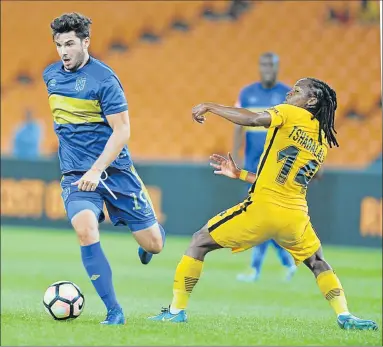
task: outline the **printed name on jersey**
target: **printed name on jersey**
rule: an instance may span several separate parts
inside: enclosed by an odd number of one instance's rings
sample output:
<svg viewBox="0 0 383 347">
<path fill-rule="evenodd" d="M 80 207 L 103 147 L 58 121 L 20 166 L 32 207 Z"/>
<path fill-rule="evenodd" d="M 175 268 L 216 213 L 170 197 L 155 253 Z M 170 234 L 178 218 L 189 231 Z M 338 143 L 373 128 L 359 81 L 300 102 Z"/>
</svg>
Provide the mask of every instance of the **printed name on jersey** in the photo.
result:
<svg viewBox="0 0 383 347">
<path fill-rule="evenodd" d="M 294 126 L 292 131 L 289 136 L 294 141 L 303 147 L 311 153 L 318 159 L 320 163 L 323 163 L 324 159 L 325 152 L 322 146 L 310 136 L 302 129 L 297 126 Z"/>
</svg>

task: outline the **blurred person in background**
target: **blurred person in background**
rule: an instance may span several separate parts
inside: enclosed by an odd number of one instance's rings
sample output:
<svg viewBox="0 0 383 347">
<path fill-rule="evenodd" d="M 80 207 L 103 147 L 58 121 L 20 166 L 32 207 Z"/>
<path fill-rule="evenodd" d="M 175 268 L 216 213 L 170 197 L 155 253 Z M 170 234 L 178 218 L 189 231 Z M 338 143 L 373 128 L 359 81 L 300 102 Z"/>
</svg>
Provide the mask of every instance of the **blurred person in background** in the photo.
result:
<svg viewBox="0 0 383 347">
<path fill-rule="evenodd" d="M 380 16 L 380 6 L 379 1 L 363 0 L 361 0 L 361 6 L 360 10 L 358 14 L 359 20 L 364 23 L 370 23 L 379 22 Z"/>
<path fill-rule="evenodd" d="M 236 107 L 246 108 L 255 112 L 259 110 L 271 107 L 284 102 L 287 93 L 290 89 L 288 86 L 278 81 L 279 63 L 279 57 L 274 53 L 268 52 L 261 55 L 259 61 L 259 68 L 261 81 L 253 83 L 243 88 L 236 103 Z M 267 133 L 267 129 L 263 128 L 249 127 L 245 127 L 235 124 L 234 145 L 233 153 L 235 161 L 239 162 L 239 153 L 242 146 L 243 138 L 245 138 L 244 169 L 248 171 L 256 172 L 263 151 Z M 290 280 L 296 271 L 296 267 L 290 254 L 273 240 L 269 240 L 253 248 L 251 260 L 251 265 L 252 271 L 248 274 L 239 274 L 236 278 L 240 281 L 250 282 L 255 281 L 259 278 L 263 262 L 269 245 L 273 245 L 277 252 L 278 257 L 282 265 L 287 268 L 286 280 Z M 248 183 L 247 187 L 248 189 L 252 186 Z"/>
<path fill-rule="evenodd" d="M 13 140 L 13 156 L 18 159 L 22 159 L 31 160 L 37 159 L 40 155 L 40 146 L 42 131 L 41 127 L 38 121 L 34 120 L 33 114 L 31 110 L 26 110 L 23 123 L 16 130 Z"/>
</svg>

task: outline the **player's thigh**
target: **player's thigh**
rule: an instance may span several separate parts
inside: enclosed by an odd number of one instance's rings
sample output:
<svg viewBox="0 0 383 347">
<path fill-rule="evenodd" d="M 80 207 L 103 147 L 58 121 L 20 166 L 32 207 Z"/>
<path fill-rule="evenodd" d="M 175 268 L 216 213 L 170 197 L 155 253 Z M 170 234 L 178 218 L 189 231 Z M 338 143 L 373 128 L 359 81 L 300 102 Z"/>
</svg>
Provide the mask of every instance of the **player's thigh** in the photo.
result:
<svg viewBox="0 0 383 347">
<path fill-rule="evenodd" d="M 290 210 L 292 212 L 288 212 L 280 217 L 290 222 L 286 225 L 284 229 L 280 229 L 275 239 L 276 242 L 290 253 L 294 259 L 295 263 L 298 265 L 317 252 L 321 245 L 320 241 L 310 221 L 309 217 L 306 212 Z"/>
<path fill-rule="evenodd" d="M 77 186 L 70 185 L 82 176 L 79 174 L 65 175 L 61 181 L 62 195 L 67 216 L 75 230 L 82 245 L 96 242 L 99 240 L 98 223 L 104 220 L 105 217 L 103 211 L 103 200 L 100 193 L 96 190 L 95 192 L 88 192 L 78 191 Z"/>
<path fill-rule="evenodd" d="M 105 182 L 115 194 L 118 199 L 114 199 L 106 189 L 103 190 L 103 196 L 111 221 L 114 226 L 120 226 L 125 227 L 134 233 L 142 231 L 141 235 L 153 235 L 160 238 L 161 234 L 157 225 L 157 220 L 153 206 L 146 188 L 133 167 L 129 169 L 111 171 L 108 178 Z"/>
<path fill-rule="evenodd" d="M 215 216 L 208 221 L 208 228 L 210 235 L 217 244 L 224 248 L 231 248 L 233 252 L 240 252 L 262 243 L 271 238 L 270 237 L 267 224 L 264 217 L 257 207 L 255 203 L 246 199 L 245 201 Z"/>
</svg>

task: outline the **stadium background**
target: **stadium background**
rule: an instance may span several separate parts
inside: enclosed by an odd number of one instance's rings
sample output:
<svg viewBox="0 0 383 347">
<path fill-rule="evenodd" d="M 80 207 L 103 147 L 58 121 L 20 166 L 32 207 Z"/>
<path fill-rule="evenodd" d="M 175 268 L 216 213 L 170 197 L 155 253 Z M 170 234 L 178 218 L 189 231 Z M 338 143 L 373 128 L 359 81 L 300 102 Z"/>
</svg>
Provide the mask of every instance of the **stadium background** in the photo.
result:
<svg viewBox="0 0 383 347">
<path fill-rule="evenodd" d="M 10 294 L 24 272 L 10 265 L 11 259 L 26 253 L 14 245 L 20 240 L 34 245 L 34 275 L 45 280 L 35 286 L 37 294 L 48 284 L 65 276 L 64 263 L 55 264 L 55 275 L 43 273 L 47 257 L 40 254 L 53 247 L 60 259 L 67 244 L 73 254 L 78 282 L 91 292 L 81 268 L 74 239 L 61 202 L 60 175 L 56 155 L 57 145 L 42 77 L 43 67 L 58 59 L 49 28 L 50 21 L 64 12 L 78 11 L 92 18 L 91 54 L 109 64 L 121 79 L 128 99 L 132 133 L 129 145 L 137 170 L 148 187 L 160 220 L 169 234 L 191 235 L 211 216 L 243 199 L 243 184 L 214 176 L 208 165 L 208 158 L 211 153 L 225 154 L 232 149 L 233 125 L 217 118 L 201 126 L 191 122 L 191 107 L 201 102 L 210 101 L 230 105 L 234 103 L 242 87 L 258 79 L 258 57 L 262 52 L 273 51 L 279 55 L 281 62 L 279 80 L 290 85 L 303 76 L 312 76 L 326 81 L 338 92 L 338 109 L 336 123 L 340 148 L 330 151 L 323 179 L 310 185 L 308 196 L 311 217 L 323 244 L 329 245 L 330 256 L 343 252 L 349 270 L 359 268 L 373 284 L 372 307 L 381 315 L 382 179 L 382 122 L 379 8 L 379 1 L 275 1 L 238 1 L 96 1 L 47 2 L 37 1 L 1 1 L 1 183 L 2 249 L 2 281 Z M 27 158 L 15 148 L 17 133 L 26 123 L 28 113 L 38 128 L 39 153 Z M 166 261 L 167 285 L 171 283 L 177 259 L 187 245 L 187 238 L 175 236 L 168 242 L 173 261 Z M 248 254 L 234 258 L 223 281 L 232 281 L 234 272 L 246 265 Z M 105 233 L 106 242 L 127 243 L 134 254 L 132 239 L 126 235 Z M 354 253 L 365 254 L 372 256 L 371 261 L 360 264 Z M 270 254 L 265 271 L 278 269 L 278 265 Z M 107 221 L 100 230 L 112 230 Z M 22 300 L 14 304 L 21 310 L 24 304 Z M 224 262 L 229 262 L 231 257 L 227 254 Z M 45 246 L 36 246 L 39 239 Z M 265 275 L 265 282 L 274 280 Z"/>
</svg>

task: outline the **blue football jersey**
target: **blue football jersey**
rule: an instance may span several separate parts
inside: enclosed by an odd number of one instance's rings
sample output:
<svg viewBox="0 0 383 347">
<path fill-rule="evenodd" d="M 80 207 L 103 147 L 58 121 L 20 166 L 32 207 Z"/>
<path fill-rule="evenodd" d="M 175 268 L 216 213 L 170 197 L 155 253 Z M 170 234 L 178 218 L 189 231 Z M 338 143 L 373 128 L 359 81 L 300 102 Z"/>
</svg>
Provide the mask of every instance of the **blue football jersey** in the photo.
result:
<svg viewBox="0 0 383 347">
<path fill-rule="evenodd" d="M 119 113 L 128 110 L 128 106 L 121 83 L 111 68 L 91 56 L 86 65 L 77 71 L 69 72 L 65 70 L 61 61 L 48 66 L 44 71 L 43 78 L 48 91 L 49 103 L 54 123 L 54 129 L 59 141 L 59 147 L 58 154 L 62 173 L 77 171 L 87 171 L 99 157 L 112 133 L 112 129 L 109 125 L 106 116 Z M 111 166 L 119 169 L 128 168 L 131 164 L 131 158 L 126 145 Z"/>
<path fill-rule="evenodd" d="M 254 112 L 263 111 L 270 107 L 283 103 L 287 93 L 291 88 L 279 82 L 273 87 L 268 89 L 264 88 L 260 82 L 258 82 L 247 86 L 241 90 L 237 104 L 240 107 L 248 109 Z M 267 129 L 259 127 L 244 127 L 245 133 L 245 169 L 253 172 L 257 171 L 258 164 L 263 151 L 267 132 Z"/>
</svg>

